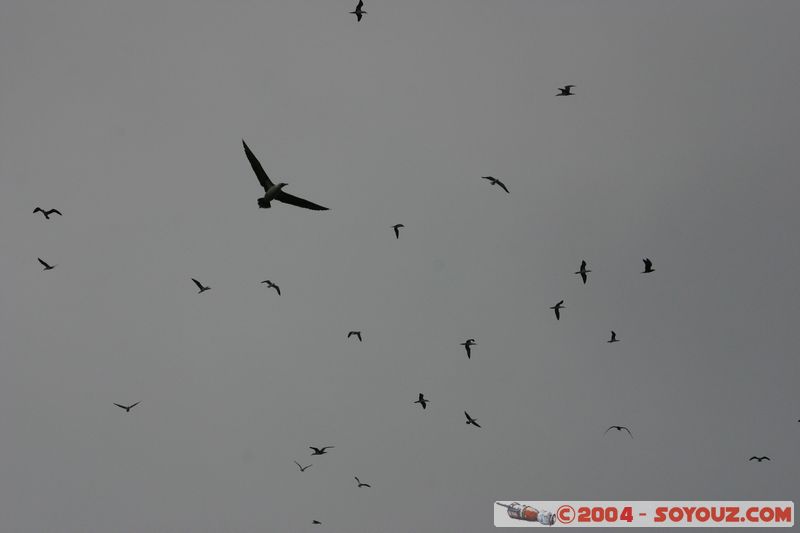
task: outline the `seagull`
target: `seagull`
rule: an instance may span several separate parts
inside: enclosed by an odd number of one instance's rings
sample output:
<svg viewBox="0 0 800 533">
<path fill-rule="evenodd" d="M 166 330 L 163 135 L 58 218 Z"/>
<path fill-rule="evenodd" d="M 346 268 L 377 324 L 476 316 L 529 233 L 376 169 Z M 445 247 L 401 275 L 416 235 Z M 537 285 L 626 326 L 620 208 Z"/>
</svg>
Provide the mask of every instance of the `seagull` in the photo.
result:
<svg viewBox="0 0 800 533">
<path fill-rule="evenodd" d="M 317 525 L 321 525 L 322 524 L 321 522 L 317 520 L 313 520 L 312 523 L 313 524 Z"/>
<path fill-rule="evenodd" d="M 612 329 L 611 332 L 611 339 L 608 341 L 606 342 L 611 343 L 619 342 L 620 341 L 616 338 L 616 334 Z"/>
<path fill-rule="evenodd" d="M 406 227 L 402 224 L 397 224 L 393 226 L 392 226 L 396 235 L 396 238 L 399 239 L 399 228 L 401 228 Z"/>
<path fill-rule="evenodd" d="M 652 267 L 652 261 L 648 258 L 644 258 L 643 260 L 645 268 L 645 270 L 641 273 L 650 273 L 655 271 Z"/>
<path fill-rule="evenodd" d="M 38 260 L 44 267 L 43 271 L 52 270 L 50 269 L 56 268 L 54 267 L 58 265 L 52 265 L 52 266 L 48 264 L 43 260 L 41 258 L 37 258 Z"/>
<path fill-rule="evenodd" d="M 465 414 L 467 419 L 466 424 L 470 424 L 475 425 L 475 426 L 480 428 L 481 427 L 477 422 L 477 420 L 473 418 L 465 411 L 464 414 Z"/>
<path fill-rule="evenodd" d="M 754 456 L 750 458 L 749 461 L 756 460 L 759 462 L 761 462 L 764 460 L 772 461 L 771 460 L 769 457 L 765 456 L 759 457 Z"/>
<path fill-rule="evenodd" d="M 279 286 L 278 286 L 271 281 L 269 280 L 265 280 L 261 282 L 262 284 L 266 283 L 268 286 L 268 288 L 274 288 L 280 296 L 281 292 Z"/>
<path fill-rule="evenodd" d="M 350 331 L 347 336 L 347 338 L 349 338 L 354 335 L 358 338 L 360 342 L 363 342 L 362 338 L 361 331 Z"/>
<path fill-rule="evenodd" d="M 207 286 L 203 286 L 197 279 L 193 278 L 192 277 L 192 281 L 198 286 L 199 290 L 198 294 L 200 294 L 205 291 L 210 289 L 211 288 Z"/>
<path fill-rule="evenodd" d="M 471 338 L 466 341 L 466 342 L 460 344 L 465 347 L 468 359 L 471 358 L 471 346 L 476 345 L 475 339 Z"/>
<path fill-rule="evenodd" d="M 561 92 L 555 96 L 562 96 L 573 95 L 576 93 L 572 93 L 571 90 L 576 85 L 566 85 L 562 88 L 558 88 Z"/>
<path fill-rule="evenodd" d="M 309 448 L 313 450 L 312 454 L 310 455 L 322 455 L 327 453 L 326 450 L 334 448 L 334 446 L 328 446 L 320 448 L 315 448 L 317 447 L 310 446 Z"/>
<path fill-rule="evenodd" d="M 631 438 L 633 438 L 631 433 L 629 429 L 627 427 L 623 426 L 611 426 L 604 432 L 604 436 L 609 430 L 614 429 L 620 431 L 624 430 L 627 431 Z"/>
<path fill-rule="evenodd" d="M 311 466 L 313 465 L 311 464 L 310 464 L 304 467 L 300 465 L 297 461 L 294 461 L 294 462 L 299 468 L 301 472 L 303 472 Z"/>
<path fill-rule="evenodd" d="M 358 488 L 363 487 L 367 487 L 371 488 L 371 485 L 364 483 L 360 482 L 359 478 L 356 476 L 354 476 L 354 477 L 358 484 Z"/>
<path fill-rule="evenodd" d="M 491 182 L 491 185 L 499 185 L 505 192 L 510 193 L 510 192 L 504 184 L 504 183 L 500 181 L 500 180 L 490 176 L 485 176 L 481 178 Z"/>
<path fill-rule="evenodd" d="M 422 408 L 426 410 L 426 406 L 428 402 L 429 404 L 429 400 L 425 398 L 424 397 L 423 393 L 419 393 L 419 399 L 412 403 L 417 403 L 421 404 Z"/>
<path fill-rule="evenodd" d="M 258 179 L 259 182 L 265 191 L 265 195 L 257 201 L 260 208 L 270 208 L 270 202 L 273 200 L 308 209 L 315 210 L 328 210 L 328 208 L 315 204 L 307 200 L 285 193 L 282 189 L 289 184 L 281 182 L 275 185 L 267 175 L 262 166 L 246 144 L 244 140 L 242 140 L 245 152 L 249 162 Z"/>
<path fill-rule="evenodd" d="M 47 211 L 46 211 L 39 207 L 36 207 L 33 211 L 34 214 L 38 212 L 41 212 L 48 221 L 49 219 L 49 215 L 53 214 L 54 213 L 58 214 L 59 216 L 63 216 L 61 212 L 56 209 L 51 209 Z"/>
<path fill-rule="evenodd" d="M 140 403 L 141 402 L 137 402 L 129 406 L 126 406 L 115 403 L 114 405 L 115 405 L 123 409 L 127 412 L 130 412 L 131 409 Z"/>
<path fill-rule="evenodd" d="M 362 10 L 363 4 L 363 0 L 359 0 L 359 2 L 356 7 L 357 8 L 353 11 L 349 13 L 354 14 L 355 14 L 357 18 L 357 21 L 360 21 L 362 19 L 362 15 L 367 13 L 368 12 Z"/>
<path fill-rule="evenodd" d="M 574 272 L 574 274 L 579 274 L 582 278 L 584 284 L 586 284 L 587 278 L 587 273 L 592 272 L 586 268 L 587 264 L 588 263 L 584 260 L 583 260 L 580 267 L 579 271 Z"/>
<path fill-rule="evenodd" d="M 557 320 L 560 320 L 560 309 L 565 308 L 563 305 L 564 301 L 563 299 L 554 306 L 549 308 L 554 310 Z"/>
</svg>

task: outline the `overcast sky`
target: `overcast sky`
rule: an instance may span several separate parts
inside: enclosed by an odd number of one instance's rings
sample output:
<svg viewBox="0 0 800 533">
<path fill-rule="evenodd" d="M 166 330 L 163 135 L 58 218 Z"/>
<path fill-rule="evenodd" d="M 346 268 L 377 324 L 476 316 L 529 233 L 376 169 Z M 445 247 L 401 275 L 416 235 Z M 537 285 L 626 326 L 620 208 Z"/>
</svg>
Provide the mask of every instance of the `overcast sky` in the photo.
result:
<svg viewBox="0 0 800 533">
<path fill-rule="evenodd" d="M 577 1 L 367 0 L 361 23 L 351 13 L 355 0 L 113 0 L 6 0 L 0 7 L 0 528 L 15 533 L 193 532 L 478 533 L 491 529 L 495 500 L 797 499 L 800 489 L 799 253 L 800 2 L 787 1 Z M 241 149 L 244 137 L 271 177 L 289 183 L 287 191 L 332 209 L 321 213 L 281 204 L 259 210 L 260 187 Z M 585 286 L 574 273 L 584 258 L 592 271 Z M 488 174 L 504 180 L 510 195 L 480 179 Z M 64 217 L 32 215 L 35 206 L 60 209 Z M 459 343 L 471 336 L 478 342 L 469 361 Z M 635 437 L 603 431 L 611 424 L 627 425 Z M 310 446 L 335 445 L 328 455 L 311 458 Z M 563 84 L 575 84 L 574 97 L 554 97 Z M 421 391 L 431 400 L 425 412 L 412 403 Z M 642 276 L 642 257 L 652 258 L 656 272 Z M 549 308 L 563 298 L 566 306 L 558 322 Z M 258 282 L 269 278 L 281 286 L 281 297 Z M 213 288 L 198 296 L 192 276 Z M 345 338 L 349 330 L 362 330 L 364 343 Z M 113 404 L 140 402 L 128 415 Z M 773 462 L 747 462 L 750 455 L 769 455 Z M 36 257 L 59 266 L 44 273 Z M 483 428 L 465 425 L 465 409 Z M 292 460 L 314 465 L 301 474 Z M 354 474 L 373 488 L 355 488 Z M 613 328 L 622 342 L 606 343 Z M 396 240 L 391 225 L 406 224 Z"/>
</svg>

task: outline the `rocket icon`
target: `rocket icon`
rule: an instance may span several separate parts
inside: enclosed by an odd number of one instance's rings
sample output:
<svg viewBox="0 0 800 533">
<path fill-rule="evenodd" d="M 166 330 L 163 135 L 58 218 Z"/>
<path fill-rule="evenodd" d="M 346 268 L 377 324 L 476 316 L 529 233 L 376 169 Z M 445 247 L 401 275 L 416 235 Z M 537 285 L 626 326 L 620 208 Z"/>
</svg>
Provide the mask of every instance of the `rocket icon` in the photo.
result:
<svg viewBox="0 0 800 533">
<path fill-rule="evenodd" d="M 552 526 L 555 522 L 555 515 L 548 511 L 541 511 L 529 506 L 524 506 L 516 502 L 511 503 L 510 505 L 496 502 L 496 504 L 506 508 L 509 517 L 513 519 L 539 523 L 543 525 Z"/>
</svg>

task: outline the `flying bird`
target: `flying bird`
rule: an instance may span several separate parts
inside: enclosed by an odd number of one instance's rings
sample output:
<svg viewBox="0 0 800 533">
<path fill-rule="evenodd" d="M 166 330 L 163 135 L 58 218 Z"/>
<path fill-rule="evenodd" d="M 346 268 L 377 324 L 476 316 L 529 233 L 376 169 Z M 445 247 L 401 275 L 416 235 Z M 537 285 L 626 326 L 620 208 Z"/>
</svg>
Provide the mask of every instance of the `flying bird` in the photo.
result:
<svg viewBox="0 0 800 533">
<path fill-rule="evenodd" d="M 652 267 L 652 262 L 649 258 L 645 258 L 643 259 L 645 270 L 641 273 L 650 273 L 655 271 Z"/>
<path fill-rule="evenodd" d="M 758 462 L 762 462 L 764 460 L 771 461 L 771 459 L 769 457 L 765 456 L 758 457 L 754 456 L 748 459 L 750 460 L 748 461 L 757 460 Z"/>
<path fill-rule="evenodd" d="M 560 320 L 560 309 L 565 308 L 563 305 L 564 301 L 563 299 L 554 306 L 549 308 L 554 310 L 557 320 Z"/>
<path fill-rule="evenodd" d="M 618 342 L 620 341 L 616 338 L 616 334 L 612 329 L 611 331 L 611 339 L 608 341 L 606 342 L 611 343 Z"/>
<path fill-rule="evenodd" d="M 561 92 L 555 96 L 562 96 L 573 95 L 576 93 L 572 93 L 571 90 L 576 85 L 566 85 L 562 88 L 558 88 Z"/>
<path fill-rule="evenodd" d="M 44 267 L 43 271 L 52 270 L 50 269 L 56 268 L 54 267 L 58 265 L 50 265 L 40 258 L 37 258 L 38 260 Z"/>
<path fill-rule="evenodd" d="M 200 294 L 205 291 L 210 289 L 211 288 L 207 286 L 203 286 L 197 279 L 193 278 L 191 278 L 194 283 L 198 286 L 199 290 L 198 294 Z"/>
<path fill-rule="evenodd" d="M 269 280 L 265 280 L 261 282 L 262 284 L 266 283 L 268 286 L 268 288 L 274 288 L 280 296 L 281 292 L 279 286 L 278 286 L 271 281 Z"/>
<path fill-rule="evenodd" d="M 357 336 L 358 340 L 363 343 L 361 331 L 350 331 L 347 336 L 348 340 L 353 335 Z"/>
<path fill-rule="evenodd" d="M 362 10 L 363 6 L 363 0 L 359 0 L 355 10 L 349 13 L 354 14 L 355 14 L 357 18 L 357 22 L 361 20 L 363 15 L 368 13 L 367 12 Z"/>
<path fill-rule="evenodd" d="M 370 487 L 371 489 L 371 485 L 364 483 L 360 482 L 359 478 L 356 476 L 354 476 L 354 477 L 358 484 L 358 488 L 363 487 Z"/>
<path fill-rule="evenodd" d="M 303 472 L 307 469 L 313 465 L 311 464 L 310 464 L 304 467 L 300 465 L 297 461 L 294 461 L 294 462 L 299 468 L 301 472 Z"/>
<path fill-rule="evenodd" d="M 426 406 L 428 402 L 429 404 L 429 400 L 425 398 L 424 397 L 423 393 L 419 393 L 419 397 L 417 401 L 416 401 L 412 403 L 417 403 L 421 404 L 422 408 L 426 410 Z"/>
<path fill-rule="evenodd" d="M 504 183 L 500 181 L 500 180 L 490 176 L 485 176 L 481 178 L 490 181 L 491 185 L 497 185 L 501 187 L 505 192 L 510 193 L 510 192 L 507 188 Z"/>
<path fill-rule="evenodd" d="M 584 260 L 583 260 L 580 267 L 579 271 L 574 272 L 575 275 L 579 274 L 580 275 L 582 279 L 584 284 L 586 284 L 587 280 L 587 273 L 592 272 L 586 268 L 587 264 L 588 263 Z"/>
<path fill-rule="evenodd" d="M 629 429 L 627 427 L 623 426 L 611 426 L 604 432 L 604 436 L 610 429 L 615 429 L 619 431 L 625 430 L 629 435 L 632 439 L 633 438 L 631 433 Z"/>
<path fill-rule="evenodd" d="M 471 338 L 472 339 L 469 339 L 465 342 L 461 343 L 462 346 L 464 346 L 467 354 L 468 359 L 471 358 L 471 346 L 477 345 L 476 344 L 475 339 Z"/>
<path fill-rule="evenodd" d="M 49 219 L 49 215 L 53 214 L 54 213 L 58 214 L 59 216 L 63 216 L 61 212 L 56 209 L 51 209 L 47 211 L 46 211 L 39 207 L 36 207 L 33 211 L 34 214 L 38 212 L 41 212 L 48 221 Z"/>
<path fill-rule="evenodd" d="M 393 226 L 392 226 L 396 235 L 396 239 L 399 239 L 399 228 L 401 228 L 406 227 L 402 224 L 397 224 Z"/>
<path fill-rule="evenodd" d="M 281 190 L 289 184 L 282 182 L 274 184 L 267 175 L 262 166 L 246 144 L 242 139 L 245 153 L 258 180 L 265 191 L 265 195 L 257 201 L 260 208 L 270 208 L 270 202 L 273 200 L 300 207 L 313 210 L 328 210 L 328 208 L 315 204 L 307 200 L 289 194 Z"/>
<path fill-rule="evenodd" d="M 321 522 L 317 520 L 313 520 L 312 523 L 313 524 L 317 525 L 321 525 Z"/>
<path fill-rule="evenodd" d="M 467 419 L 465 424 L 470 424 L 475 425 L 475 426 L 480 428 L 481 427 L 477 422 L 477 420 L 473 418 L 465 411 L 464 413 Z"/>
<path fill-rule="evenodd" d="M 130 412 L 131 409 L 140 403 L 141 402 L 137 402 L 129 406 L 126 406 L 115 403 L 113 404 L 123 409 L 127 412 Z"/>
<path fill-rule="evenodd" d="M 328 446 L 320 448 L 316 448 L 316 447 L 311 446 L 308 448 L 313 450 L 313 451 L 311 455 L 322 455 L 327 453 L 326 450 L 334 448 L 334 446 Z"/>
</svg>

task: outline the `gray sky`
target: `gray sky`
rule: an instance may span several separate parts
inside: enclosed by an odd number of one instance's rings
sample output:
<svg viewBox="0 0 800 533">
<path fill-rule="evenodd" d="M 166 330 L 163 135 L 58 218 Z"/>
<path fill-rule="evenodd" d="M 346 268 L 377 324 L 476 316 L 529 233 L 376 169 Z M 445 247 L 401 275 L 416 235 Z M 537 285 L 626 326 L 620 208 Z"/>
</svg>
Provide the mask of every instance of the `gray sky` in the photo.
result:
<svg viewBox="0 0 800 533">
<path fill-rule="evenodd" d="M 793 1 L 563 1 L 367 0 L 362 23 L 349 14 L 356 1 L 8 1 L 0 9 L 0 530 L 12 532 L 483 532 L 491 528 L 494 500 L 730 499 L 796 500 L 800 489 L 798 371 L 798 215 L 800 3 Z M 241 149 L 244 137 L 272 178 L 289 182 L 287 191 L 332 208 L 326 213 L 281 205 L 258 210 L 259 185 Z M 585 287 L 573 273 L 584 258 L 593 271 Z M 49 222 L 31 212 L 36 205 L 64 212 Z M 636 438 L 602 432 L 611 424 L 628 425 Z M 328 456 L 310 458 L 308 445 L 335 445 Z M 503 179 L 511 195 L 479 179 L 486 174 Z M 576 84 L 575 96 L 556 99 L 557 86 Z M 549 307 L 562 298 L 567 306 L 557 323 Z M 281 297 L 258 283 L 267 277 L 282 286 Z M 644 256 L 652 257 L 656 273 L 640 276 Z M 426 411 L 411 403 L 421 391 L 432 401 Z M 471 361 L 458 343 L 477 338 Z M 364 331 L 364 343 L 344 339 L 351 328 Z M 112 404 L 142 401 L 127 415 Z M 480 421 L 482 429 L 465 425 L 464 409 Z M 191 276 L 213 287 L 199 296 Z M 746 462 L 753 455 L 771 455 L 772 463 Z M 291 461 L 315 464 L 302 475 Z M 43 273 L 37 257 L 59 266 Z M 354 474 L 374 488 L 355 489 Z M 407 225 L 397 241 L 390 226 Z M 623 342 L 606 344 L 611 328 Z"/>
</svg>

